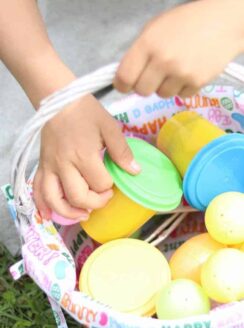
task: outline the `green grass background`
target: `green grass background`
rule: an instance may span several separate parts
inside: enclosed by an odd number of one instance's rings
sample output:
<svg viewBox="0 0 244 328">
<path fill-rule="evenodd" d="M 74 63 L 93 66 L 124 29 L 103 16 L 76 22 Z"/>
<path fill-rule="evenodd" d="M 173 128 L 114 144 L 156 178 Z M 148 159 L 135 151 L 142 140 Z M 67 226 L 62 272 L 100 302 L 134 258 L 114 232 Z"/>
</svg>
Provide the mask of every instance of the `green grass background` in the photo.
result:
<svg viewBox="0 0 244 328">
<path fill-rule="evenodd" d="M 8 270 L 10 266 L 20 259 L 11 255 L 4 246 L 0 244 L 0 328 L 20 328 L 24 327 L 43 328 L 55 328 L 56 326 L 54 318 L 48 301 L 45 295 L 33 282 L 30 278 L 26 276 L 17 281 L 13 280 Z M 68 327 L 73 328 L 81 327 L 81 325 L 76 322 L 71 318 L 66 316 Z"/>
</svg>

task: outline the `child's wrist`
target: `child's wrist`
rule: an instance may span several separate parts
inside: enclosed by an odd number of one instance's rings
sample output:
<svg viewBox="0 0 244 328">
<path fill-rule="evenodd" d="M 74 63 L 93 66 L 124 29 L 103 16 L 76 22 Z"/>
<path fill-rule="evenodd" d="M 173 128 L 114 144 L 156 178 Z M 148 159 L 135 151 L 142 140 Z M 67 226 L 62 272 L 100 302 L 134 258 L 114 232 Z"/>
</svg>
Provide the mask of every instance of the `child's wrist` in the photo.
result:
<svg viewBox="0 0 244 328">
<path fill-rule="evenodd" d="M 70 70 L 62 61 L 55 52 L 51 46 L 43 53 L 27 58 L 22 63 L 22 69 L 19 75 L 19 81 L 28 96 L 35 108 L 38 108 L 41 100 L 50 94 L 62 88 L 74 80 L 75 76 Z"/>
</svg>

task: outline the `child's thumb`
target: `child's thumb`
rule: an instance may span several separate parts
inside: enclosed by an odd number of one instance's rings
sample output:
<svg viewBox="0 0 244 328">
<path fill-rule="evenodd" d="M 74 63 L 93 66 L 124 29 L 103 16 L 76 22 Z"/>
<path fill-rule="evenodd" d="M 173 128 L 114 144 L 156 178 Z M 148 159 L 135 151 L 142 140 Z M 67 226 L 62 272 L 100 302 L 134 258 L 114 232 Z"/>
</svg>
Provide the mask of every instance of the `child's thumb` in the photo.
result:
<svg viewBox="0 0 244 328">
<path fill-rule="evenodd" d="M 138 174 L 141 170 L 140 166 L 135 160 L 133 156 L 133 154 L 126 141 L 126 140 L 121 131 L 116 129 L 118 131 L 114 131 L 114 133 L 106 134 L 106 132 L 105 131 L 104 139 L 109 155 L 116 164 L 129 173 L 134 175 Z"/>
</svg>

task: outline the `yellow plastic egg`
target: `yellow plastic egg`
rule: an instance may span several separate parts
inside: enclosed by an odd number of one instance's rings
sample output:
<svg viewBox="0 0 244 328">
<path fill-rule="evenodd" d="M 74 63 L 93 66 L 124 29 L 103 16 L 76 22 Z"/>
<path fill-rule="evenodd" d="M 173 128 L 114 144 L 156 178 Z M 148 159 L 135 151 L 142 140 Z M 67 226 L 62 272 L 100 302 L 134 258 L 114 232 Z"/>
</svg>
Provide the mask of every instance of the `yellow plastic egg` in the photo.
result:
<svg viewBox="0 0 244 328">
<path fill-rule="evenodd" d="M 232 249 L 233 247 L 238 249 L 242 251 L 244 251 L 244 243 L 240 243 L 242 244 L 233 245 L 235 246 L 230 246 Z"/>
<path fill-rule="evenodd" d="M 241 244 L 230 245 L 227 247 L 231 248 L 235 248 L 241 250 L 243 250 L 244 252 L 244 243 L 239 243 Z"/>
<path fill-rule="evenodd" d="M 212 239 L 208 233 L 204 233 L 193 237 L 187 241 L 176 250 L 172 256 L 169 262 L 172 276 L 172 279 L 178 279 L 182 278 L 194 280 L 195 282 L 200 283 L 201 266 L 208 258 L 212 254 L 218 250 L 226 247 L 226 246 Z"/>
<path fill-rule="evenodd" d="M 202 287 L 198 284 L 191 280 L 185 279 L 177 279 L 170 283 L 159 292 L 158 297 L 156 304 L 156 310 L 158 318 L 164 320 L 172 320 L 178 319 L 204 314 L 208 314 L 210 310 L 210 301 Z"/>
<path fill-rule="evenodd" d="M 209 297 L 213 300 L 220 303 L 226 303 L 241 300 L 244 296 L 244 253 L 239 250 L 232 248 L 226 248 L 221 250 L 220 250 L 210 256 L 208 260 L 203 264 L 201 272 L 201 283 L 203 288 Z"/>
<path fill-rule="evenodd" d="M 237 192 L 228 192 L 220 195 L 213 199 L 208 207 L 206 211 L 205 217 L 205 221 L 206 227 L 208 231 L 212 238 L 220 242 L 225 244 L 232 245 L 244 242 L 244 194 Z"/>
</svg>

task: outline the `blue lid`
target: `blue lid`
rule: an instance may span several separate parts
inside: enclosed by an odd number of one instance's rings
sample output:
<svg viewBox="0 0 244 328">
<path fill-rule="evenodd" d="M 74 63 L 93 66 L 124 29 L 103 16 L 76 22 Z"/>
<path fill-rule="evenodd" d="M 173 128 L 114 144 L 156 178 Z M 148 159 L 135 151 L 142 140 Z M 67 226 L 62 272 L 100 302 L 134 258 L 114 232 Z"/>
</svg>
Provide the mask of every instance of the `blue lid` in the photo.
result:
<svg viewBox="0 0 244 328">
<path fill-rule="evenodd" d="M 184 195 L 187 201 L 191 206 L 200 210 L 204 211 L 212 199 L 218 195 L 230 191 L 235 191 L 244 193 L 244 135 L 236 133 L 221 136 L 207 145 L 195 156 L 187 170 L 183 183 Z"/>
</svg>

